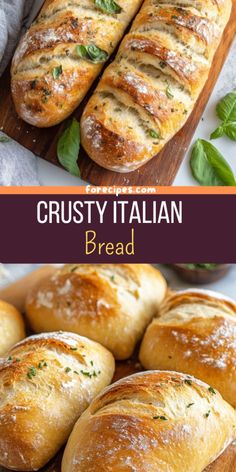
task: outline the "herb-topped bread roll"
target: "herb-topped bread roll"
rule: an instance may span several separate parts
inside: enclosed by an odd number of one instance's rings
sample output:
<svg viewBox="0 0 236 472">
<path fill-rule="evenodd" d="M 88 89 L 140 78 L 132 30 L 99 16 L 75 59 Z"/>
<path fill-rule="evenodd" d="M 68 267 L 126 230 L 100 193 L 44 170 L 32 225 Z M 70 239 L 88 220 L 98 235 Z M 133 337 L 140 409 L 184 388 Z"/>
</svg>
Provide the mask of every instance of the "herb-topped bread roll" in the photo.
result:
<svg viewBox="0 0 236 472">
<path fill-rule="evenodd" d="M 32 328 L 36 332 L 58 330 L 58 329 L 70 331 L 86 336 L 99 342 L 110 350 L 117 359 L 126 359 L 131 356 L 136 344 L 141 338 L 146 327 L 156 313 L 166 293 L 166 283 L 160 272 L 151 266 L 143 264 L 138 265 L 130 264 L 77 264 L 66 266 L 31 292 L 27 298 L 26 309 L 28 319 Z"/>
<path fill-rule="evenodd" d="M 114 384 L 97 397 L 76 424 L 65 449 L 62 466 L 62 472 L 119 472 L 123 471 L 144 472 L 200 472 L 218 457 L 236 437 L 236 414 L 234 409 L 224 401 L 217 392 L 213 393 L 209 386 L 189 376 L 173 372 L 156 372 L 143 373 L 128 377 Z"/>
<path fill-rule="evenodd" d="M 75 423 L 81 414 L 100 391 L 111 382 L 114 371 L 114 359 L 110 352 L 97 343 L 74 334 L 68 333 L 50 333 L 31 337 L 18 344 L 10 351 L 6 357 L 0 360 L 0 465 L 9 469 L 20 471 L 30 471 L 40 469 L 53 457 L 66 441 Z"/>
<path fill-rule="evenodd" d="M 216 0 L 182 1 L 146 0 L 136 18 L 129 34 L 125 36 L 115 60 L 106 70 L 94 94 L 87 104 L 81 121 L 82 143 L 90 157 L 101 166 L 117 172 L 130 172 L 141 166 L 157 154 L 184 124 L 191 113 L 208 76 L 214 55 L 230 15 L 232 4 L 231 0 Z"/>
<path fill-rule="evenodd" d="M 210 383 L 212 387 L 216 388 L 227 401 L 236 407 L 236 304 L 228 298 L 214 292 L 195 290 L 189 290 L 173 294 L 166 302 L 160 311 L 160 317 L 154 320 L 148 328 L 143 339 L 140 352 L 140 360 L 145 369 L 152 369 L 175 370 L 194 375 L 204 381 Z"/>
<path fill-rule="evenodd" d="M 4 354 L 16 343 L 21 340 L 25 337 L 25 333 L 24 322 L 22 317 L 20 313 L 16 308 L 9 304 L 4 301 L 0 300 L 0 357 Z"/>
<path fill-rule="evenodd" d="M 46 0 L 36 20 L 22 39 L 16 51 L 12 64 L 12 80 L 11 85 L 13 98 L 17 112 L 22 119 L 29 123 L 38 127 L 48 127 L 59 123 L 72 113 L 82 100 L 97 76 L 120 40 L 125 30 L 141 4 L 143 0 L 119 0 L 115 1 L 93 0 L 70 1 L 60 0 Z"/>
</svg>

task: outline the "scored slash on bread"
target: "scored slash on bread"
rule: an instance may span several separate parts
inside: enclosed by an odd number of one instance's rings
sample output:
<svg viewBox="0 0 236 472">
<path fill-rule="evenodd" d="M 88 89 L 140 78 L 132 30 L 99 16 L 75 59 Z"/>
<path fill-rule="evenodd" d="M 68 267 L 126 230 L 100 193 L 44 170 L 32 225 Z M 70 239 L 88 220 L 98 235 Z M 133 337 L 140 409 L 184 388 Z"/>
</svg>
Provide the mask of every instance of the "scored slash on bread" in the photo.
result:
<svg viewBox="0 0 236 472">
<path fill-rule="evenodd" d="M 97 7 L 94 0 L 66 0 L 46 0 L 37 18 L 20 42 L 13 59 L 11 73 L 11 82 L 12 94 L 16 110 L 20 117 L 27 122 L 38 127 L 49 127 L 58 124 L 70 115 L 80 103 L 88 91 L 95 79 L 101 71 L 105 61 L 96 63 L 79 56 L 76 49 L 78 45 L 94 45 L 106 53 L 108 58 L 122 37 L 125 30 L 141 4 L 143 0 L 119 0 L 121 11 L 117 14 L 109 14 Z"/>
<path fill-rule="evenodd" d="M 183 1 L 146 0 L 133 23 L 130 33 L 126 35 L 122 42 L 115 60 L 105 71 L 96 90 L 85 108 L 81 121 L 82 143 L 89 156 L 102 167 L 119 172 L 129 172 L 135 170 L 156 155 L 168 141 L 185 123 L 192 110 L 209 74 L 213 58 L 230 15 L 232 4 L 231 0 Z"/>
<path fill-rule="evenodd" d="M 209 385 L 203 383 L 190 376 L 174 372 L 153 371 L 134 375 L 124 379 L 110 386 L 92 402 L 90 406 L 75 425 L 66 447 L 62 464 L 62 472 L 118 472 L 131 470 L 135 472 L 201 472 L 221 454 L 236 437 L 236 411 L 222 399 L 218 392 L 213 393 Z"/>
</svg>

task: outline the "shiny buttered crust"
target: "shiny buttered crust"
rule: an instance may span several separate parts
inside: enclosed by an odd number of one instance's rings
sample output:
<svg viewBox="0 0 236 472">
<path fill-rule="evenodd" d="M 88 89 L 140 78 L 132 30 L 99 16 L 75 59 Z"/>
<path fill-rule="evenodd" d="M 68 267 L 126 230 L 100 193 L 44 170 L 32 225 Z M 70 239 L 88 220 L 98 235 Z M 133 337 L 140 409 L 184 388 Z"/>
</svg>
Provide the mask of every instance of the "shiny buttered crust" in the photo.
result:
<svg viewBox="0 0 236 472">
<path fill-rule="evenodd" d="M 119 14 L 107 14 L 95 5 L 95 0 L 68 1 L 62 0 L 46 0 L 37 18 L 21 41 L 13 58 L 11 74 L 12 78 L 11 85 L 13 98 L 18 115 L 27 122 L 38 127 L 47 127 L 52 126 L 60 122 L 70 115 L 80 103 L 104 65 L 104 62 L 95 63 L 85 58 L 81 58 L 78 53 L 76 47 L 80 45 L 88 46 L 94 45 L 100 48 L 110 56 L 142 2 L 141 0 L 117 0 L 122 10 Z"/>
<path fill-rule="evenodd" d="M 0 363 L 0 465 L 9 469 L 20 471 L 27 471 L 38 470 L 48 462 L 65 443 L 76 421 L 92 400 L 101 390 L 111 382 L 114 371 L 114 360 L 111 354 L 99 344 L 75 334 L 67 333 L 53 333 L 30 337 L 16 345 Z"/>
<path fill-rule="evenodd" d="M 25 337 L 25 331 L 24 322 L 22 317 L 20 313 L 16 308 L 9 304 L 5 302 L 0 300 L 0 356 L 4 355 L 13 345 L 21 340 Z"/>
<path fill-rule="evenodd" d="M 234 409 L 225 402 L 219 394 L 207 385 L 191 377 L 179 373 L 154 371 L 149 373 L 142 373 L 123 379 L 110 387 L 94 401 L 76 424 L 66 447 L 62 464 L 62 472 L 129 472 L 201 472 L 220 455 L 236 436 L 236 414 Z"/>
<path fill-rule="evenodd" d="M 160 312 L 160 316 L 151 323 L 146 332 L 140 349 L 140 360 L 145 369 L 161 369 L 175 370 L 194 375 L 202 380 L 206 381 L 216 388 L 227 401 L 236 407 L 236 303 L 213 292 L 188 290 L 190 291 L 177 293 L 169 298 Z"/>
<path fill-rule="evenodd" d="M 110 350 L 117 359 L 126 359 L 131 356 L 136 344 L 141 338 L 146 327 L 156 313 L 166 293 L 166 283 L 160 272 L 149 265 L 117 264 L 78 265 L 67 265 L 29 294 L 26 305 L 26 312 L 32 329 L 36 332 L 60 330 L 72 331 L 99 342 Z"/>
<path fill-rule="evenodd" d="M 116 172 L 130 172 L 141 166 L 156 155 L 173 136 L 177 133 L 187 120 L 208 77 L 213 58 L 229 18 L 232 5 L 231 0 L 168 1 L 160 0 L 146 0 L 135 20 L 130 33 L 125 36 L 115 60 L 106 70 L 95 92 L 86 107 L 81 121 L 82 143 L 90 157 L 101 166 Z"/>
</svg>

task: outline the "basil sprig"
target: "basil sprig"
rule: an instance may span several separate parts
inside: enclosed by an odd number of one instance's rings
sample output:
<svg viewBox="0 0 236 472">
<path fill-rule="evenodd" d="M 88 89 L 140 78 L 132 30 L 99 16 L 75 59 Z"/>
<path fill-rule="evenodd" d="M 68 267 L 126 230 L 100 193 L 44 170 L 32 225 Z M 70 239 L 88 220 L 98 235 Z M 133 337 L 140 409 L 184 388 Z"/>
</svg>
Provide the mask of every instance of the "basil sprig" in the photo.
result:
<svg viewBox="0 0 236 472">
<path fill-rule="evenodd" d="M 97 46 L 92 44 L 87 46 L 83 45 L 77 45 L 76 48 L 76 52 L 80 57 L 91 61 L 94 63 L 99 63 L 106 62 L 108 58 L 108 53 Z"/>
<path fill-rule="evenodd" d="M 190 163 L 191 168 L 193 176 L 201 185 L 206 186 L 236 186 L 236 181 L 233 172 L 231 168 L 227 162 L 216 148 L 210 143 L 204 140 L 198 139 L 195 144 L 193 148 Z"/>
<path fill-rule="evenodd" d="M 107 13 L 112 14 L 117 14 L 121 13 L 122 9 L 114 0 L 95 0 L 95 3 L 96 7 Z"/>
<path fill-rule="evenodd" d="M 77 120 L 74 118 L 59 139 L 57 147 L 57 153 L 58 159 L 62 166 L 73 175 L 80 178 L 80 170 L 77 163 L 80 147 L 80 126 Z"/>
<path fill-rule="evenodd" d="M 216 139 L 225 135 L 229 137 L 232 140 L 236 141 L 236 89 L 226 95 L 218 104 L 216 108 L 217 116 L 223 121 L 220 125 L 211 135 L 211 139 Z"/>
</svg>

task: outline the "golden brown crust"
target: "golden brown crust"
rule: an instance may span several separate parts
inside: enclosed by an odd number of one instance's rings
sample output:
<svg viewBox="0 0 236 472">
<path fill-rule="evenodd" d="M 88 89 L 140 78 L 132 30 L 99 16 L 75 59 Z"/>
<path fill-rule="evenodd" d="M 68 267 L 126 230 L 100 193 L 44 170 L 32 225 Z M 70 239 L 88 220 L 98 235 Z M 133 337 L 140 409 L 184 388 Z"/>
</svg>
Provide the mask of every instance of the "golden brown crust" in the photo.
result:
<svg viewBox="0 0 236 472">
<path fill-rule="evenodd" d="M 100 345 L 75 334 L 59 332 L 30 337 L 15 346 L 0 363 L 0 395 L 1 399 L 0 410 L 0 465 L 9 469 L 24 471 L 38 470 L 46 464 L 56 453 L 66 441 L 76 421 L 92 400 L 112 379 L 114 371 L 114 361 L 112 355 Z"/>
<path fill-rule="evenodd" d="M 37 18 L 19 44 L 12 62 L 12 95 L 18 115 L 29 123 L 39 127 L 48 127 L 59 123 L 73 112 L 82 100 L 105 63 L 96 63 L 80 58 L 76 51 L 76 45 L 82 45 L 87 46 L 93 44 L 105 51 L 109 56 L 113 51 L 121 38 L 123 33 L 141 4 L 141 0 L 118 0 L 122 10 L 120 14 L 107 14 L 96 7 L 94 0 L 72 1 L 56 0 L 50 1 L 46 0 Z M 57 78 L 53 77 L 55 68 L 60 68 Z"/>
<path fill-rule="evenodd" d="M 191 374 L 211 384 L 214 388 L 218 389 L 224 398 L 235 407 L 236 389 L 236 303 L 210 292 L 189 291 L 173 294 L 166 302 L 160 311 L 160 318 L 154 320 L 147 330 L 142 343 L 140 353 L 140 359 L 143 366 L 148 369 L 166 369 L 175 370 Z"/>
<path fill-rule="evenodd" d="M 70 331 L 86 336 L 99 342 L 109 349 L 119 359 L 125 359 L 130 357 L 138 341 L 142 336 L 146 326 L 156 313 L 160 304 L 163 300 L 166 292 L 166 283 L 159 271 L 148 265 L 142 264 L 138 265 L 130 264 L 95 264 L 91 265 L 75 264 L 66 266 L 31 292 L 28 297 L 26 307 L 27 316 L 33 330 L 37 332 L 58 330 L 59 329 Z"/>
<path fill-rule="evenodd" d="M 159 471 L 166 472 L 200 472 L 216 458 L 236 436 L 235 427 L 236 416 L 235 412 L 221 397 L 217 392 L 213 393 L 209 386 L 189 376 L 174 372 L 160 372 L 156 371 L 134 375 L 122 380 L 113 385 L 93 401 L 91 405 L 76 424 L 67 444 L 62 463 L 62 472 L 112 472 L 129 471 L 138 472 L 142 471 L 155 472 Z"/>
<path fill-rule="evenodd" d="M 83 145 L 90 157 L 103 167 L 120 172 L 129 172 L 139 167 L 157 154 L 171 137 L 184 125 L 192 110 L 208 76 L 214 55 L 229 17 L 232 5 L 231 0 L 196 2 L 185 1 L 180 4 L 176 1 L 171 2 L 151 0 L 146 0 L 135 20 L 129 34 L 123 40 L 115 60 L 106 70 L 94 94 L 86 106 L 81 120 L 82 140 Z"/>
<path fill-rule="evenodd" d="M 21 340 L 25 337 L 25 331 L 24 322 L 20 312 L 16 308 L 9 304 L 4 301 L 0 300 L 0 356 L 4 355 L 14 344 Z"/>
</svg>

